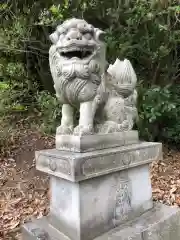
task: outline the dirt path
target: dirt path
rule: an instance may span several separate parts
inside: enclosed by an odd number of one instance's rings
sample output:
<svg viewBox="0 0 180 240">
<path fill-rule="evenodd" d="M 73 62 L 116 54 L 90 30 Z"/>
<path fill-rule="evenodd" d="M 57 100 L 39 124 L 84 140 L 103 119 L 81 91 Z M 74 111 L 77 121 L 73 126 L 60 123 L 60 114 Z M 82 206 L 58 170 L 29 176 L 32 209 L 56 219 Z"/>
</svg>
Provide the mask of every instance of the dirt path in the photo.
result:
<svg viewBox="0 0 180 240">
<path fill-rule="evenodd" d="M 11 146 L 11 152 L 9 149 L 8 157 L 0 159 L 0 229 L 0 239 L 20 239 L 20 225 L 33 217 L 40 217 L 47 214 L 49 210 L 49 199 L 48 194 L 49 180 L 47 175 L 43 174 L 35 169 L 34 154 L 35 151 L 47 148 L 52 148 L 54 145 L 54 139 L 42 136 L 41 134 L 36 131 L 26 130 L 26 134 L 21 134 L 18 140 L 18 146 L 16 142 L 15 146 Z"/>
<path fill-rule="evenodd" d="M 20 239 L 20 226 L 25 222 L 33 217 L 33 216 L 37 218 L 47 214 L 49 210 L 49 181 L 48 176 L 35 170 L 34 154 L 35 150 L 39 150 L 54 147 L 54 139 L 49 137 L 42 136 L 38 131 L 27 130 L 18 136 L 18 137 L 7 151 L 7 156 L 0 159 L 0 239 L 4 240 L 13 239 Z M 176 205 L 180 206 L 180 152 L 165 149 L 164 160 L 152 163 L 151 174 L 154 200 L 162 202 L 169 205 Z"/>
<path fill-rule="evenodd" d="M 162 203 L 169 205 L 180 206 L 180 151 L 165 148 L 164 151 L 164 157 L 163 161 L 154 162 L 151 167 L 151 176 L 153 195 L 153 199 Z"/>
</svg>

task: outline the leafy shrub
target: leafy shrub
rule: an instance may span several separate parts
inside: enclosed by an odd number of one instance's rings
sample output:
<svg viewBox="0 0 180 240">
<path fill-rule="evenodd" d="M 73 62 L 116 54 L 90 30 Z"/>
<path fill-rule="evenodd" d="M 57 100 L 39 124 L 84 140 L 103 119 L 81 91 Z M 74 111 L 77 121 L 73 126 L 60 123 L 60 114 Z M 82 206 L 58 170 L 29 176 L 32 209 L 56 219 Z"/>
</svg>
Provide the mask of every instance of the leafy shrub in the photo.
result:
<svg viewBox="0 0 180 240">
<path fill-rule="evenodd" d="M 49 134 L 54 133 L 57 126 L 58 125 L 60 125 L 61 117 L 61 107 L 58 102 L 57 98 L 54 96 L 53 96 L 46 91 L 41 91 L 37 96 L 37 108 L 38 108 L 40 112 L 39 116 L 41 119 L 41 130 Z"/>
<path fill-rule="evenodd" d="M 29 86 L 29 82 L 24 73 L 24 69 L 22 64 L 14 63 L 8 63 L 3 73 L 4 78 L 3 80 L 5 81 L 0 82 L 0 115 L 3 116 L 1 115 L 11 114 L 15 112 L 24 112 L 28 110 L 32 110 L 34 106 L 35 101 L 36 85 L 30 82 Z"/>
<path fill-rule="evenodd" d="M 180 143 L 180 89 L 179 85 L 175 85 L 171 87 L 172 99 L 174 102 L 176 106 L 176 116 L 172 115 L 171 117 L 171 121 L 168 121 L 166 125 L 164 127 L 162 134 L 162 140 L 169 143 L 174 143 L 179 145 Z"/>
<path fill-rule="evenodd" d="M 139 117 L 138 128 L 140 132 L 142 138 L 153 141 L 162 141 L 180 143 L 180 126 L 178 122 L 180 117 L 179 113 L 180 113 L 180 96 L 178 91 L 175 92 L 174 88 L 172 86 L 168 86 L 164 87 L 154 86 L 149 89 L 143 88 L 142 85 L 139 89 L 139 104 L 138 108 L 139 112 Z"/>
<path fill-rule="evenodd" d="M 114 61 L 116 57 L 123 58 L 128 58 L 132 63 L 138 75 L 139 83 L 139 100 L 138 104 L 139 114 L 139 121 L 138 126 L 141 136 L 147 140 L 170 141 L 180 142 L 179 118 L 180 114 L 180 93 L 176 86 L 180 78 L 180 33 L 179 16 L 180 10 L 179 1 L 175 0 L 152 0 L 148 1 L 142 0 L 105 1 L 101 0 L 87 0 L 75 1 L 63 0 L 59 2 L 55 0 L 39 1 L 33 1 L 27 0 L 25 4 L 23 0 L 18 1 L 12 0 L 11 5 L 0 3 L 0 10 L 4 16 L 1 20 L 3 23 L 0 28 L 0 45 L 2 49 L 0 57 L 0 79 L 9 85 L 9 89 L 0 90 L 0 98 L 8 100 L 5 105 L 8 113 L 14 104 L 18 108 L 23 105 L 23 112 L 38 106 L 41 112 L 44 123 L 43 129 L 46 127 L 48 132 L 52 132 L 58 122 L 59 125 L 61 112 L 56 98 L 46 92 L 39 92 L 43 89 L 49 89 L 53 87 L 45 87 L 48 80 L 51 86 L 53 82 L 46 78 L 47 73 L 48 57 L 47 50 L 50 44 L 47 40 L 49 34 L 54 28 L 56 24 L 61 22 L 70 17 L 82 17 L 97 27 L 104 29 L 107 33 L 106 37 L 107 49 L 107 57 L 110 62 Z M 39 82 L 38 63 L 40 65 L 43 81 L 41 88 Z M 37 57 L 35 62 L 33 57 L 36 52 Z M 25 44 L 27 41 L 30 47 Z M 40 32 L 40 25 L 42 28 Z"/>
</svg>

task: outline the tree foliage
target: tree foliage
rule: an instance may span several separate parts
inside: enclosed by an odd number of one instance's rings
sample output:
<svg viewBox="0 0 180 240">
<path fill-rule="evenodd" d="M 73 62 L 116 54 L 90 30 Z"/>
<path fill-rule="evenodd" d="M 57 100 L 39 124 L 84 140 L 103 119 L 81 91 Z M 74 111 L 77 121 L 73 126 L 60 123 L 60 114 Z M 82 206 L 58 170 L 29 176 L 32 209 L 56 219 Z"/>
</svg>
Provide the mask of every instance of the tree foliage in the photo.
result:
<svg viewBox="0 0 180 240">
<path fill-rule="evenodd" d="M 10 111 L 15 108 L 22 111 L 37 108 L 42 112 L 42 116 L 47 120 L 48 129 L 54 129 L 56 121 L 60 118 L 60 113 L 57 109 L 57 103 L 53 95 L 53 86 L 48 65 L 48 51 L 50 44 L 48 37 L 49 33 L 52 32 L 56 25 L 71 17 L 85 18 L 89 22 L 98 27 L 103 28 L 106 32 L 107 54 L 108 61 L 113 62 L 117 56 L 121 59 L 128 58 L 133 64 L 138 76 L 139 82 L 139 100 L 138 104 L 139 114 L 139 122 L 137 125 L 143 138 L 154 140 L 161 140 L 174 142 L 180 142 L 180 127 L 178 123 L 180 114 L 179 100 L 180 90 L 177 86 L 180 79 L 180 10 L 179 1 L 171 0 L 115 0 L 111 1 L 103 0 L 80 0 L 72 1 L 68 0 L 56 1 L 7 0 L 0 3 L 0 15 L 1 19 L 0 32 L 0 76 L 1 82 L 7 86 L 3 91 L 0 87 L 0 98 L 6 99 L 5 94 L 8 100 L 2 101 L 0 109 L 2 116 L 4 108 Z M 51 113 L 47 114 L 47 108 L 49 112 L 53 109 Z M 51 94 L 46 94 L 47 89 Z"/>
</svg>

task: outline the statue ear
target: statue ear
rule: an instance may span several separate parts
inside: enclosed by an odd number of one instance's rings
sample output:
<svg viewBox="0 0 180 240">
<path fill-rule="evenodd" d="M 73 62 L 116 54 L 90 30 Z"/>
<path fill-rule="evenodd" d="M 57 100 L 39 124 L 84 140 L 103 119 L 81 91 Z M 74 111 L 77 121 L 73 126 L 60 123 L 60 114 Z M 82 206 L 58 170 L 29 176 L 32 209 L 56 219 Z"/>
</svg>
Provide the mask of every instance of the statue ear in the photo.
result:
<svg viewBox="0 0 180 240">
<path fill-rule="evenodd" d="M 104 42 L 105 38 L 105 34 L 107 34 L 105 32 L 97 28 L 94 29 L 95 35 L 95 37 L 97 41 L 99 41 Z"/>
<path fill-rule="evenodd" d="M 59 36 L 56 30 L 55 32 L 50 35 L 49 38 L 53 44 L 56 44 L 59 38 Z"/>
</svg>

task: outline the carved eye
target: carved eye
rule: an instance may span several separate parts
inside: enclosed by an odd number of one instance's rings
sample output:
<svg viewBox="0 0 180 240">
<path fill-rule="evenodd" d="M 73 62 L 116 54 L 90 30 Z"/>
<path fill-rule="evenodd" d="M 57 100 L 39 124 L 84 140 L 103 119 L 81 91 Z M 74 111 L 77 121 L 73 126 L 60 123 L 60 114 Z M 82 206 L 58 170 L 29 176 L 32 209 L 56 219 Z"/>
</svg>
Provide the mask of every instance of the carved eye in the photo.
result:
<svg viewBox="0 0 180 240">
<path fill-rule="evenodd" d="M 85 29 L 86 29 L 86 24 L 84 23 L 79 23 L 77 26 L 78 29 L 82 31 Z"/>
<path fill-rule="evenodd" d="M 92 39 L 92 35 L 90 33 L 86 33 L 85 32 L 84 37 L 89 40 Z"/>
</svg>

